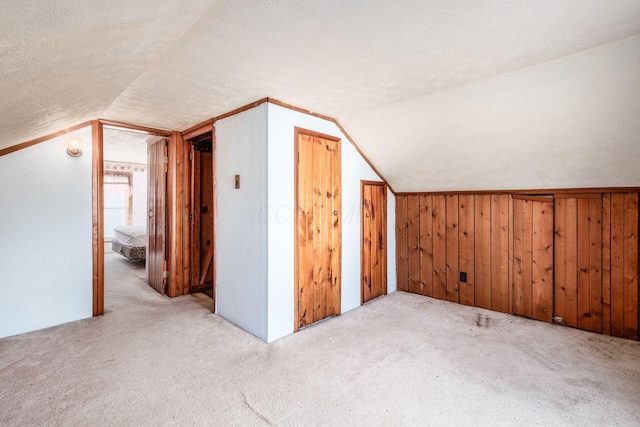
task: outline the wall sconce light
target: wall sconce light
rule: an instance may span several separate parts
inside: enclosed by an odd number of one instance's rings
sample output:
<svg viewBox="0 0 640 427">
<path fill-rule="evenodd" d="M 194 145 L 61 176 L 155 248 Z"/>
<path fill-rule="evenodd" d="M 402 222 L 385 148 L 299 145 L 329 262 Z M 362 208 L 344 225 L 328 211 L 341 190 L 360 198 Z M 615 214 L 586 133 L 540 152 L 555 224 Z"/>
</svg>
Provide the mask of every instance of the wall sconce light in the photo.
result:
<svg viewBox="0 0 640 427">
<path fill-rule="evenodd" d="M 68 155 L 72 157 L 78 157 L 82 155 L 82 146 L 81 139 L 76 137 L 70 137 L 69 140 L 67 150 Z"/>
</svg>

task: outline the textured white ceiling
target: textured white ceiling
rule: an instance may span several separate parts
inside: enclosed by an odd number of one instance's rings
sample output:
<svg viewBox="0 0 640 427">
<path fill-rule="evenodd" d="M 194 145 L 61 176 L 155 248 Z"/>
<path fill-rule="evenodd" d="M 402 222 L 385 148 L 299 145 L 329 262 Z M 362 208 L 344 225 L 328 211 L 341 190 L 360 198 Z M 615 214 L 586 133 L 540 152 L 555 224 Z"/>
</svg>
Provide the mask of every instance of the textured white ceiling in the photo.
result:
<svg viewBox="0 0 640 427">
<path fill-rule="evenodd" d="M 103 134 L 103 157 L 105 161 L 111 161 L 132 163 L 147 164 L 147 144 L 150 139 L 155 138 L 155 136 L 143 133 L 117 129 L 105 128 Z"/>
<path fill-rule="evenodd" d="M 542 63 L 640 34 L 640 1 L 636 0 L 447 0 L 233 0 L 205 1 L 151 0 L 75 1 L 4 1 L 0 25 L 0 149 L 96 117 L 180 131 L 196 123 L 267 96 L 334 117 L 346 125 L 394 128 L 413 125 L 401 120 L 408 112 L 420 119 L 420 111 L 395 111 L 381 122 L 379 115 L 368 112 L 423 96 Z M 378 152 L 380 147 L 390 143 L 369 132 L 359 131 L 358 144 L 398 190 L 405 188 L 406 176 L 412 173 Z M 395 138 L 393 142 L 403 152 L 410 153 L 423 142 Z M 441 141 L 439 146 L 445 159 L 449 141 Z M 419 188 L 430 189 L 428 181 L 420 181 Z"/>
</svg>

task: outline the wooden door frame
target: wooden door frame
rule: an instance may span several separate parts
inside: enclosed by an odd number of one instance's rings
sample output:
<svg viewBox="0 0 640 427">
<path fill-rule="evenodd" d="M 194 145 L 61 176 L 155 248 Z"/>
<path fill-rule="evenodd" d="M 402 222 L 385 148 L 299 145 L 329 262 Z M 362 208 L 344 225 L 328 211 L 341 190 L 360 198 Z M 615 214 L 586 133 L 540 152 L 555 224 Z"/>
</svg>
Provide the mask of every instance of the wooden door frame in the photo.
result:
<svg viewBox="0 0 640 427">
<path fill-rule="evenodd" d="M 362 279 L 364 267 L 364 251 L 362 246 L 364 234 L 364 220 L 365 222 L 363 205 L 364 195 L 364 188 L 366 185 L 383 187 L 384 192 L 383 196 L 384 214 L 384 246 L 385 250 L 384 259 L 384 270 L 385 276 L 383 296 L 388 294 L 388 275 L 387 269 L 388 265 L 387 254 L 387 244 L 388 240 L 387 231 L 388 222 L 387 209 L 387 189 L 388 187 L 386 183 L 382 181 L 375 181 L 361 180 L 360 191 L 360 211 L 361 215 L 360 217 L 361 221 L 360 234 L 360 297 L 361 305 L 364 305 L 364 283 L 362 283 Z"/>
<path fill-rule="evenodd" d="M 191 153 L 192 144 L 188 141 L 208 132 L 212 132 L 212 162 L 213 184 L 212 188 L 213 194 L 213 235 L 212 239 L 213 257 L 212 261 L 213 287 L 213 293 L 214 305 L 213 312 L 217 312 L 217 258 L 216 254 L 217 218 L 217 191 L 216 168 L 216 137 L 215 124 L 211 121 L 207 121 L 188 129 L 182 133 L 186 153 Z M 187 258 L 189 261 L 189 270 L 193 280 L 197 278 L 193 276 L 192 256 L 191 252 L 193 243 L 194 235 L 191 222 L 189 226 L 188 238 L 185 244 L 185 251 L 188 251 Z M 193 205 L 193 183 L 191 177 L 193 164 L 191 159 L 188 164 L 188 174 L 190 178 L 187 181 L 190 213 L 195 216 L 195 212 L 192 211 Z"/>
<path fill-rule="evenodd" d="M 172 133 L 168 131 L 101 119 L 91 120 L 92 132 L 92 241 L 93 263 L 92 286 L 93 294 L 92 298 L 93 316 L 98 316 L 104 314 L 104 232 L 103 228 L 104 224 L 104 194 L 103 190 L 104 182 L 104 140 L 103 133 L 105 125 L 115 129 L 133 130 L 167 137 Z"/>
<path fill-rule="evenodd" d="M 340 166 L 340 171 L 342 171 L 342 157 L 341 148 L 342 150 L 341 138 L 298 127 L 294 127 L 294 154 L 293 158 L 294 168 L 294 332 L 299 331 L 299 311 L 298 307 L 299 301 L 299 271 L 297 259 L 298 255 L 297 230 L 298 230 L 298 175 L 299 169 L 297 160 L 299 156 L 298 142 L 300 134 L 326 139 L 337 142 L 339 145 L 338 153 Z M 341 314 L 342 280 L 342 221 L 343 219 L 342 212 L 340 212 L 340 225 L 338 233 L 337 245 L 339 273 L 337 282 L 339 297 L 337 303 L 337 315 Z M 340 208 L 342 211 L 342 182 L 340 182 L 339 190 L 340 198 Z"/>
</svg>

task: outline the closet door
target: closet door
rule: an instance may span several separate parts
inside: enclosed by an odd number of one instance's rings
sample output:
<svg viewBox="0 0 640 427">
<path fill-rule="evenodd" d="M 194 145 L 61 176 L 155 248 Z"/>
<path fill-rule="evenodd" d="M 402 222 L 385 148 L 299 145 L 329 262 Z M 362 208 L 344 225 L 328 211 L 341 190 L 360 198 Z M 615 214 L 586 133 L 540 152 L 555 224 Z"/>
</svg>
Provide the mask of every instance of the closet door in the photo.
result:
<svg viewBox="0 0 640 427">
<path fill-rule="evenodd" d="M 554 294 L 554 321 L 565 325 L 596 332 L 603 332 L 603 276 L 602 272 L 603 240 L 603 203 L 602 194 L 567 194 L 555 196 L 555 241 L 554 274 L 555 285 Z"/>
<path fill-rule="evenodd" d="M 331 316 L 340 314 L 341 280 L 341 184 L 340 139 L 296 128 L 296 177 L 295 184 L 296 208 L 295 275 L 295 330 Z"/>
<path fill-rule="evenodd" d="M 553 196 L 513 196 L 513 257 L 514 261 L 513 274 L 513 314 L 544 321 L 551 322 L 553 314 L 553 255 L 554 251 L 553 226 Z"/>
<path fill-rule="evenodd" d="M 361 186 L 362 209 L 361 217 L 361 300 L 363 304 L 375 298 L 387 294 L 387 240 L 386 229 L 387 225 L 386 206 L 386 185 L 381 182 L 374 182 L 362 181 Z"/>
</svg>

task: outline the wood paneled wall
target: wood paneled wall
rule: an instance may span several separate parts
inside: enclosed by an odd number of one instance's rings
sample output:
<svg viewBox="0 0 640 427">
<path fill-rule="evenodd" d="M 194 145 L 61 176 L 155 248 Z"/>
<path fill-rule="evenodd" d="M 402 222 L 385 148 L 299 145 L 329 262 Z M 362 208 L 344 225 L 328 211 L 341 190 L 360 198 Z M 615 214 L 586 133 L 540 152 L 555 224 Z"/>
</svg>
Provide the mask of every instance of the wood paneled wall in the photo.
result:
<svg viewBox="0 0 640 427">
<path fill-rule="evenodd" d="M 510 214 L 512 201 L 510 195 L 399 195 L 396 200 L 398 289 L 459 303 L 505 312 L 511 312 L 510 283 Z M 467 273 L 466 283 L 460 280 L 460 271 Z"/>
<path fill-rule="evenodd" d="M 625 338 L 638 339 L 638 193 L 628 193 L 624 194 L 603 194 L 603 233 L 604 237 L 603 264 L 603 289 L 605 312 L 604 317 L 605 333 Z"/>
<path fill-rule="evenodd" d="M 538 197 L 504 194 L 398 194 L 396 198 L 397 289 L 468 305 L 550 321 L 552 316 L 561 317 L 564 325 L 638 340 L 638 193 L 592 193 L 586 194 L 563 193 Z M 461 281 L 460 272 L 466 273 L 466 281 Z M 514 208 L 520 210 L 514 216 Z"/>
</svg>

